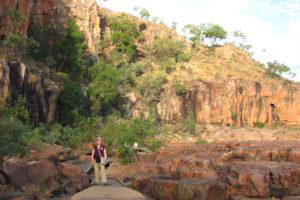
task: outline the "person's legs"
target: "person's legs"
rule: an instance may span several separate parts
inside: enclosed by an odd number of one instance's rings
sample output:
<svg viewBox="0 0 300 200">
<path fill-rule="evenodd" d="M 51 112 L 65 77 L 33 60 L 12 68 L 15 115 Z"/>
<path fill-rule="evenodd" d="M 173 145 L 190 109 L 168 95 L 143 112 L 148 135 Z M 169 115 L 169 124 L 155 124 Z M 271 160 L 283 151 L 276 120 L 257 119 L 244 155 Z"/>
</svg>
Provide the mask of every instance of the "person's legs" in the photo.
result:
<svg viewBox="0 0 300 200">
<path fill-rule="evenodd" d="M 94 167 L 95 179 L 95 183 L 98 184 L 99 182 L 99 167 L 100 163 L 94 162 Z"/>
<path fill-rule="evenodd" d="M 105 170 L 105 165 L 99 164 L 100 165 L 101 173 L 101 177 L 102 183 L 107 183 L 106 171 Z"/>
</svg>

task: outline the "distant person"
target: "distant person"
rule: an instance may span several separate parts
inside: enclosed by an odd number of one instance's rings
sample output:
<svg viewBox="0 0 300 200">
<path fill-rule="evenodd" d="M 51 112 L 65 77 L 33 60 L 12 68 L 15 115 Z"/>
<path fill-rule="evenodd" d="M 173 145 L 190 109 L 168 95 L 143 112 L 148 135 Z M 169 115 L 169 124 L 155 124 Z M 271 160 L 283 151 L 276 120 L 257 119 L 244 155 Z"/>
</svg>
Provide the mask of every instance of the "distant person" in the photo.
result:
<svg viewBox="0 0 300 200">
<path fill-rule="evenodd" d="M 133 146 L 136 157 L 137 161 L 139 161 L 140 160 L 138 154 L 138 144 L 136 141 Z"/>
<path fill-rule="evenodd" d="M 129 151 L 130 149 L 130 147 L 128 143 L 126 142 L 125 141 L 124 145 Z"/>
<path fill-rule="evenodd" d="M 107 158 L 106 148 L 103 143 L 103 139 L 99 137 L 96 138 L 97 145 L 94 145 L 93 147 L 91 161 L 92 159 L 92 165 L 94 166 L 95 180 L 95 184 L 99 184 L 99 167 L 101 171 L 101 179 L 103 184 L 105 185 L 109 185 L 107 182 L 106 172 L 105 170 L 105 166 Z"/>
</svg>

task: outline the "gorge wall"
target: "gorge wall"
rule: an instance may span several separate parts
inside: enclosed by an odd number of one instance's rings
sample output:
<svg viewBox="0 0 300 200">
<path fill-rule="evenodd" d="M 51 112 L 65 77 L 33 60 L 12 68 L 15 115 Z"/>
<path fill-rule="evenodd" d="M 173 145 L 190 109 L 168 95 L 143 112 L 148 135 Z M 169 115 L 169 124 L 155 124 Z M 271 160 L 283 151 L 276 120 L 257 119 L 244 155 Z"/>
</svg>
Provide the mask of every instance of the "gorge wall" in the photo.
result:
<svg viewBox="0 0 300 200">
<path fill-rule="evenodd" d="M 289 126 L 296 125 L 300 125 L 300 90 L 299 86 L 283 86 L 279 84 L 263 83 L 247 80 L 233 79 L 227 80 L 220 80 L 213 82 L 209 82 L 199 81 L 193 88 L 188 90 L 181 95 L 176 95 L 175 91 L 171 89 L 165 91 L 158 104 L 158 111 L 161 119 L 168 122 L 182 121 L 187 117 L 189 112 L 193 112 L 197 123 L 210 124 L 217 124 L 225 126 L 253 126 L 253 122 L 259 121 L 271 125 L 274 123 L 282 123 Z"/>
<path fill-rule="evenodd" d="M 181 95 L 177 95 L 174 89 L 166 89 L 161 96 L 158 105 L 159 117 L 166 122 L 184 121 L 190 111 L 194 113 L 197 123 L 207 123 L 225 125 L 247 126 L 248 125 L 252 126 L 254 121 L 259 121 L 271 125 L 275 122 L 290 125 L 300 125 L 300 95 L 298 86 L 284 86 L 277 84 L 263 83 L 247 80 L 228 79 L 211 82 L 199 81 L 190 89 Z M 20 32 L 26 36 L 30 26 L 39 25 L 43 26 L 49 24 L 49 22 L 66 24 L 70 17 L 75 18 L 76 22 L 79 26 L 85 37 L 89 52 L 93 53 L 103 32 L 109 33 L 108 19 L 121 14 L 119 13 L 100 8 L 95 0 L 0 0 L 0 38 L 2 38 L 11 31 L 11 20 L 6 10 L 11 9 L 15 9 L 25 15 L 24 23 L 20 27 Z M 57 111 L 56 103 L 60 87 L 54 82 L 40 74 L 37 75 L 37 80 L 34 84 L 28 82 L 29 73 L 25 66 L 19 63 L 1 61 L 0 68 L 0 101 L 4 104 L 15 99 L 15 93 L 24 94 L 29 101 L 28 106 L 35 121 L 41 121 L 50 122 L 55 119 Z M 144 40 L 140 43 L 150 43 L 154 41 L 156 37 L 171 38 L 178 40 L 183 38 L 172 29 L 162 24 L 156 24 L 149 21 L 130 16 L 137 24 L 144 36 Z M 15 66 L 22 70 L 16 71 L 22 75 L 14 76 L 14 70 Z"/>
<path fill-rule="evenodd" d="M 18 96 L 22 96 L 26 101 L 26 105 L 30 112 L 31 118 L 34 123 L 43 122 L 51 122 L 56 119 L 57 111 L 57 106 L 58 96 L 61 90 L 61 86 L 60 85 L 41 73 L 31 73 L 26 67 L 23 63 L 15 62 L 11 61 L 11 62 L 0 60 L 0 106 L 4 106 L 8 103 L 14 105 L 14 102 L 17 100 Z"/>
<path fill-rule="evenodd" d="M 102 32 L 109 32 L 108 23 L 109 19 L 108 18 L 120 15 L 122 13 L 115 12 L 99 7 L 96 0 L 13 0 L 15 1 L 7 0 L 0 0 L 0 36 L 3 37 L 12 31 L 11 17 L 5 12 L 10 9 L 14 9 L 23 14 L 25 18 L 23 22 L 20 26 L 20 33 L 26 36 L 30 26 L 38 26 L 36 25 L 44 26 L 50 23 L 57 24 L 66 24 L 70 18 L 74 18 L 79 26 L 84 35 L 88 48 L 88 53 L 95 53 L 95 45 L 99 45 L 99 40 Z M 139 18 L 131 16 L 131 17 L 137 24 L 140 30 L 143 30 L 145 42 L 152 42 L 157 37 L 168 37 L 176 39 L 183 39 L 183 36 L 178 35 L 175 30 L 162 24 L 155 24 Z"/>
</svg>

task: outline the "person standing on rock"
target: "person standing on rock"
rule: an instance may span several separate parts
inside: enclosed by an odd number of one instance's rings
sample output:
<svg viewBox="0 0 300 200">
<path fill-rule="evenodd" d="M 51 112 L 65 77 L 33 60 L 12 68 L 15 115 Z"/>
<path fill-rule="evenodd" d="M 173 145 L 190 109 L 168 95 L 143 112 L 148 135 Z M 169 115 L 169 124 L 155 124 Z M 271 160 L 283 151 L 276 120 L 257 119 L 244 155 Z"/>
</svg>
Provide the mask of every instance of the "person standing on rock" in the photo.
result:
<svg viewBox="0 0 300 200">
<path fill-rule="evenodd" d="M 101 175 L 101 179 L 103 184 L 105 185 L 109 185 L 107 182 L 106 172 L 105 170 L 105 166 L 107 158 L 106 148 L 103 143 L 103 139 L 99 137 L 96 138 L 97 145 L 94 145 L 93 147 L 91 161 L 92 159 L 92 165 L 94 166 L 95 180 L 95 184 L 99 184 L 99 169 L 100 167 Z"/>
</svg>

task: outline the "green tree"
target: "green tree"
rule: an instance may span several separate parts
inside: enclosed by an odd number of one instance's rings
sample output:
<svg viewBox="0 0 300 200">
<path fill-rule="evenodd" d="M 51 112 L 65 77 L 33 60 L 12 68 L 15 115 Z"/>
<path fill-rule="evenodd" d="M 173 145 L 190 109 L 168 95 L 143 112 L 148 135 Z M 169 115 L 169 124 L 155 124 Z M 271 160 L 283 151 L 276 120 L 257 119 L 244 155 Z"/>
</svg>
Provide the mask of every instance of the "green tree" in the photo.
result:
<svg viewBox="0 0 300 200">
<path fill-rule="evenodd" d="M 136 6 L 132 9 L 135 11 L 139 11 L 140 9 L 140 7 L 138 6 Z"/>
<path fill-rule="evenodd" d="M 178 23 L 174 21 L 173 21 L 171 25 L 171 28 L 175 30 L 177 29 L 177 27 Z"/>
<path fill-rule="evenodd" d="M 140 12 L 140 17 L 143 19 L 149 19 L 150 15 L 149 11 L 145 8 L 143 8 Z"/>
<path fill-rule="evenodd" d="M 135 40 L 139 37 L 140 33 L 136 25 L 126 14 L 122 14 L 122 15 L 113 20 L 110 24 L 111 31 L 111 39 L 115 47 L 114 51 L 116 53 L 120 52 L 127 55 L 129 61 L 131 61 L 135 59 L 136 55 L 136 49 Z"/>
<path fill-rule="evenodd" d="M 9 155 L 15 155 L 20 153 L 24 153 L 28 150 L 27 146 L 25 142 L 25 137 L 28 132 L 28 129 L 19 119 L 15 118 L 10 118 L 8 119 L 1 119 L 0 122 L 0 147 L 1 145 L 0 152 L 0 162 L 2 159 L 2 157 Z"/>
<path fill-rule="evenodd" d="M 208 37 L 211 41 L 211 45 L 214 46 L 216 45 L 218 40 L 226 39 L 227 35 L 227 33 L 220 25 L 216 24 L 207 24 L 207 25 L 203 34 L 204 34 L 207 39 Z"/>
<path fill-rule="evenodd" d="M 74 19 L 70 19 L 65 30 L 63 30 L 63 36 L 56 41 L 54 51 L 54 57 L 56 61 L 56 68 L 58 72 L 62 71 L 70 74 L 72 78 L 76 80 L 81 79 L 82 73 L 85 67 L 84 59 L 83 58 L 86 47 L 83 34 L 79 30 L 79 26 L 76 24 Z"/>
<path fill-rule="evenodd" d="M 246 51 L 251 54 L 250 52 L 249 52 L 252 46 L 248 44 L 246 44 L 247 40 L 247 38 L 245 34 L 243 32 L 239 31 L 234 31 L 233 33 L 232 31 L 232 36 L 236 39 L 237 43 L 236 45 L 236 42 L 232 42 L 232 44 L 236 46 L 245 51 Z"/>
<path fill-rule="evenodd" d="M 9 23 L 9 29 L 12 34 L 16 34 L 19 35 L 20 33 L 20 27 L 23 23 L 26 17 L 24 14 L 15 9 L 6 9 L 4 13 L 4 14 L 9 16 L 11 18 L 12 22 L 13 23 Z"/>
<path fill-rule="evenodd" d="M 270 77 L 278 77 L 282 75 L 284 73 L 288 73 L 290 72 L 290 68 L 286 65 L 275 60 L 276 61 L 270 62 L 267 63 L 266 74 Z"/>
<path fill-rule="evenodd" d="M 28 52 L 31 57 L 38 61 L 43 62 L 48 66 L 53 67 L 54 64 L 55 66 L 56 60 L 55 62 L 54 55 L 58 52 L 55 52 L 54 48 L 56 41 L 61 40 L 64 36 L 64 30 L 63 26 L 59 25 L 54 26 L 51 22 L 47 25 L 43 26 L 43 27 L 38 25 L 36 26 L 30 26 L 28 31 L 28 35 L 29 39 L 32 39 L 38 43 L 38 45 L 27 45 L 28 47 Z"/>
<path fill-rule="evenodd" d="M 17 119 L 22 121 L 25 124 L 30 124 L 30 114 L 28 110 L 25 105 L 25 100 L 22 96 L 18 96 L 16 100 L 10 105 L 4 108 L 0 108 L 0 118 L 4 119 L 9 118 L 17 118 Z"/>
<path fill-rule="evenodd" d="M 186 25 L 185 25 L 183 29 L 183 32 L 187 32 L 188 31 L 190 41 L 192 41 L 194 47 L 197 47 L 195 46 L 199 45 L 203 44 L 205 36 L 204 34 L 205 28 L 206 27 L 205 24 L 196 25 L 190 24 Z"/>
<path fill-rule="evenodd" d="M 6 36 L 2 44 L 6 49 L 6 53 L 8 57 L 8 59 L 16 59 L 17 61 L 21 61 L 22 57 L 23 56 L 24 56 L 26 52 L 27 40 L 26 38 L 20 35 L 10 33 L 10 34 Z"/>
<path fill-rule="evenodd" d="M 20 27 L 23 23 L 25 19 L 25 15 L 15 9 L 6 9 L 4 13 L 4 14 L 9 16 L 12 22 L 7 24 L 10 26 L 8 28 L 10 32 L 9 33 L 5 38 L 3 42 L 2 41 L 2 46 L 6 48 L 6 52 L 8 59 L 15 59 L 18 61 L 20 61 L 22 57 L 26 52 L 26 48 L 27 40 L 24 36 L 21 35 L 20 31 Z"/>
<path fill-rule="evenodd" d="M 59 122 L 60 122 L 64 125 L 73 125 L 75 118 L 76 112 L 78 111 L 80 115 L 87 115 L 87 114 L 89 110 L 90 104 L 88 100 L 82 93 L 79 86 L 71 80 L 66 80 L 68 81 L 65 81 L 63 90 L 60 92 L 58 100 L 59 112 Z M 73 111 L 77 109 L 75 112 Z"/>
<path fill-rule="evenodd" d="M 153 17 L 152 20 L 153 23 L 157 23 L 158 21 L 158 17 Z"/>
<path fill-rule="evenodd" d="M 90 74 L 93 81 L 88 88 L 88 93 L 93 103 L 93 109 L 101 115 L 106 115 L 111 113 L 113 109 L 117 109 L 122 110 L 122 99 L 120 94 L 119 87 L 120 74 L 117 68 L 110 64 L 98 63 L 89 69 Z"/>
</svg>

